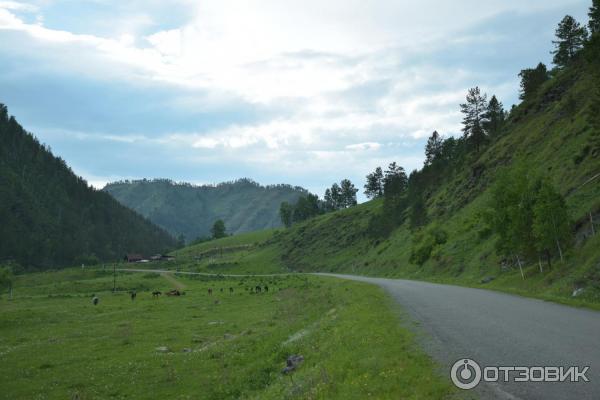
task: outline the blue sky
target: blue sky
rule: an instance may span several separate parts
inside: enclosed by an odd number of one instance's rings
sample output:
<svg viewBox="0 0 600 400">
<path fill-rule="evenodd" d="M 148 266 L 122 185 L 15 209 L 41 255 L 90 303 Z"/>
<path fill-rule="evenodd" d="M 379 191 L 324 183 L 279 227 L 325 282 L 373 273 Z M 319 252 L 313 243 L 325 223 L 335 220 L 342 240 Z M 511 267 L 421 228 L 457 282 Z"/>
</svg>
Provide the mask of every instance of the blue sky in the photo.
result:
<svg viewBox="0 0 600 400">
<path fill-rule="evenodd" d="M 395 160 L 409 171 L 422 165 L 425 139 L 434 129 L 446 136 L 459 134 L 461 117 L 459 107 L 468 88 L 478 85 L 489 94 L 496 94 L 508 109 L 518 99 L 518 71 L 542 61 L 549 64 L 555 27 L 567 12 L 585 23 L 590 1 L 556 0 L 361 1 L 353 0 L 169 1 L 60 0 L 0 1 L 0 100 L 19 121 L 94 186 L 101 187 L 110 180 L 159 177 L 196 183 L 215 183 L 248 176 L 263 184 L 286 183 L 303 186 L 320 195 L 332 183 L 348 177 L 361 189 L 366 173 Z"/>
</svg>

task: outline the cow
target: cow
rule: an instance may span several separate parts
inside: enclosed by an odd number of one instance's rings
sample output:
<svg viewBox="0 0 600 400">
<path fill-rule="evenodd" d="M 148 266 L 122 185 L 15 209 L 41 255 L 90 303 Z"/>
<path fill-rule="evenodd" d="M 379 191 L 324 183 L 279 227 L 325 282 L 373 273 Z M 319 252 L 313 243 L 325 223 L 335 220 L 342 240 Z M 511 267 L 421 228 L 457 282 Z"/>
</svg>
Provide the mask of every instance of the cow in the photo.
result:
<svg viewBox="0 0 600 400">
<path fill-rule="evenodd" d="M 94 306 L 98 305 L 99 301 L 99 298 L 96 296 L 94 296 L 92 300 L 92 302 Z"/>
<path fill-rule="evenodd" d="M 131 300 L 134 301 L 137 295 L 138 294 L 134 291 L 133 290 L 130 294 Z"/>
<path fill-rule="evenodd" d="M 213 290 L 214 289 L 210 288 L 208 290 L 208 295 L 212 295 Z"/>
<path fill-rule="evenodd" d="M 155 291 L 153 292 L 152 293 L 152 294 L 154 298 L 157 298 L 163 293 L 159 291 Z"/>
</svg>

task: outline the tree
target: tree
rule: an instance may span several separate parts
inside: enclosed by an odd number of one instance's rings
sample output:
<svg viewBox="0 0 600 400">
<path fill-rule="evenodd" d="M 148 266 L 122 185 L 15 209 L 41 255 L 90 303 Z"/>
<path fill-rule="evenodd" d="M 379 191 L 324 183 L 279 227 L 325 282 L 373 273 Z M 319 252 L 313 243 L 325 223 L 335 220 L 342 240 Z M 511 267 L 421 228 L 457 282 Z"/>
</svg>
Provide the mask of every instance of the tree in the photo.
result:
<svg viewBox="0 0 600 400">
<path fill-rule="evenodd" d="M 367 181 L 364 186 L 365 190 L 365 195 L 369 198 L 375 198 L 383 196 L 383 172 L 381 167 L 377 167 L 373 173 L 367 175 Z"/>
<path fill-rule="evenodd" d="M 405 192 L 408 186 L 408 179 L 405 171 L 403 167 L 396 164 L 396 161 L 389 164 L 388 168 L 385 172 L 384 183 L 384 194 L 387 198 L 401 194 Z"/>
<path fill-rule="evenodd" d="M 425 165 L 431 165 L 435 159 L 439 157 L 442 149 L 443 140 L 437 131 L 434 131 L 428 139 L 425 149 L 425 154 L 426 158 L 425 161 Z"/>
<path fill-rule="evenodd" d="M 544 64 L 540 62 L 536 68 L 523 69 L 519 74 L 520 79 L 521 77 L 520 88 L 521 89 L 520 98 L 521 100 L 525 100 L 529 98 L 536 93 L 539 88 L 545 82 L 549 79 L 547 68 Z"/>
<path fill-rule="evenodd" d="M 222 238 L 227 236 L 226 231 L 226 229 L 224 221 L 220 219 L 218 219 L 213 225 L 212 229 L 211 227 L 211 232 L 213 239 L 217 239 Z"/>
<path fill-rule="evenodd" d="M 319 200 L 317 195 L 311 194 L 307 194 L 309 195 L 299 197 L 294 209 L 292 218 L 294 222 L 300 222 L 316 216 L 320 213 Z"/>
<path fill-rule="evenodd" d="M 599 32 L 600 32 L 600 0 L 593 0 L 592 5 L 589 10 L 588 17 L 589 15 L 589 21 L 588 25 L 591 36 Z"/>
<path fill-rule="evenodd" d="M 282 223 L 286 228 L 288 228 L 292 225 L 293 219 L 292 220 L 293 216 L 294 207 L 290 204 L 289 203 L 285 201 L 281 203 L 279 213 Z"/>
<path fill-rule="evenodd" d="M 522 267 L 522 257 L 528 257 L 536 254 L 535 238 L 532 229 L 534 218 L 533 210 L 540 181 L 532 175 L 527 165 L 519 164 L 514 167 L 500 172 L 491 190 L 490 211 L 487 216 L 488 222 L 493 231 L 498 235 L 496 246 L 497 251 L 506 257 L 516 260 L 524 280 L 524 275 Z"/>
<path fill-rule="evenodd" d="M 505 112 L 502 103 L 493 95 L 488 104 L 486 108 L 485 116 L 485 120 L 484 127 L 490 136 L 497 136 L 502 128 L 504 124 L 505 118 Z"/>
<path fill-rule="evenodd" d="M 557 40 L 553 41 L 555 48 L 552 52 L 554 56 L 553 63 L 559 67 L 565 67 L 573 60 L 578 52 L 583 48 L 588 36 L 587 29 L 576 21 L 572 16 L 568 15 L 567 14 L 559 24 L 555 34 L 556 34 Z"/>
<path fill-rule="evenodd" d="M 348 208 L 353 206 L 357 204 L 356 194 L 358 190 L 351 181 L 347 179 L 343 179 L 340 184 L 341 192 L 341 204 L 343 208 Z"/>
<path fill-rule="evenodd" d="M 563 251 L 570 235 L 570 227 L 566 204 L 564 199 L 547 180 L 542 181 L 536 197 L 533 212 L 534 217 L 532 227 L 536 243 L 536 247 L 538 251 L 545 253 L 550 266 L 550 249 L 555 245 L 562 262 L 563 258 Z"/>
<path fill-rule="evenodd" d="M 463 128 L 464 138 L 470 141 L 475 147 L 477 152 L 479 152 L 481 146 L 485 140 L 486 135 L 483 126 L 485 122 L 485 115 L 487 103 L 487 97 L 485 94 L 481 94 L 479 87 L 475 87 L 468 90 L 466 98 L 466 103 L 460 104 L 461 111 L 464 115 L 463 122 Z"/>
<path fill-rule="evenodd" d="M 343 207 L 342 191 L 340 187 L 337 183 L 334 183 L 330 189 L 326 189 L 324 196 L 325 207 L 327 211 L 334 211 L 339 209 Z"/>
</svg>

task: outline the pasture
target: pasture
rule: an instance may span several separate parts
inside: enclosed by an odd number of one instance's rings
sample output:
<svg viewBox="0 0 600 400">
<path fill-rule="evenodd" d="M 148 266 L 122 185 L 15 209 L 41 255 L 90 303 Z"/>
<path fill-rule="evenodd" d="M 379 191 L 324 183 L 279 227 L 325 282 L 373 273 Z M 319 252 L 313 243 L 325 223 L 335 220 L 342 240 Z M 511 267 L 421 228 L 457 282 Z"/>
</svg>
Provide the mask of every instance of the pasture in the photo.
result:
<svg viewBox="0 0 600 400">
<path fill-rule="evenodd" d="M 112 271 L 70 269 L 61 271 L 22 275 L 17 278 L 12 301 L 4 294 L 0 302 L 0 399 L 286 399 L 441 398 L 455 394 L 446 377 L 439 375 L 433 363 L 415 345 L 412 333 L 401 326 L 400 316 L 390 308 L 389 299 L 379 288 L 364 284 L 304 275 L 261 278 L 228 278 L 180 276 L 122 272 L 117 275 L 117 292 L 112 294 L 113 280 Z M 305 359 L 291 375 L 281 374 L 290 355 L 302 355 Z M 247 288 L 269 285 L 269 291 L 253 295 Z M 165 292 L 176 288 L 186 293 L 177 297 L 164 296 Z M 97 307 L 92 304 L 93 294 L 100 299 Z M 152 291 L 161 291 L 164 295 L 154 298 Z M 134 301 L 128 293 L 133 290 L 138 294 Z"/>
</svg>

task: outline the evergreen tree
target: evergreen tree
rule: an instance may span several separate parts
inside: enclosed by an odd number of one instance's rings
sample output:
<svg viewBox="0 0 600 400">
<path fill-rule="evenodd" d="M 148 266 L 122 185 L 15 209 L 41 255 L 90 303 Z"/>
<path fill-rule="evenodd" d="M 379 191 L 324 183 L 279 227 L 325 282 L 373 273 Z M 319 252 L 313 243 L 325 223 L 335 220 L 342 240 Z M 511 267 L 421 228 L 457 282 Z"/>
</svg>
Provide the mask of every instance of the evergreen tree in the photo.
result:
<svg viewBox="0 0 600 400">
<path fill-rule="evenodd" d="M 291 227 L 293 220 L 292 221 L 293 213 L 293 206 L 287 202 L 285 202 L 285 201 L 281 203 L 279 213 L 281 220 L 283 225 L 287 228 Z"/>
<path fill-rule="evenodd" d="M 358 191 L 349 179 L 343 179 L 340 184 L 341 192 L 341 204 L 342 208 L 348 208 L 353 206 L 357 204 L 356 194 Z"/>
<path fill-rule="evenodd" d="M 408 179 L 405 171 L 403 167 L 396 164 L 396 161 L 389 164 L 388 168 L 385 172 L 384 183 L 384 195 L 389 198 L 389 197 L 398 195 L 403 193 L 406 191 L 408 184 Z"/>
<path fill-rule="evenodd" d="M 563 18 L 556 30 L 556 34 L 557 40 L 553 41 L 556 49 L 551 53 L 554 55 L 553 62 L 559 67 L 565 67 L 573 60 L 576 55 L 583 47 L 587 39 L 587 29 L 576 21 L 572 16 L 568 15 Z"/>
<path fill-rule="evenodd" d="M 588 17 L 589 15 L 589 23 L 588 23 L 590 34 L 594 35 L 600 32 L 600 0 L 593 0 L 592 5 L 589 10 Z"/>
<path fill-rule="evenodd" d="M 504 124 L 505 118 L 505 112 L 502 103 L 498 101 L 495 95 L 493 95 L 488 104 L 486 109 L 485 116 L 485 122 L 484 127 L 490 136 L 497 136 L 502 128 Z"/>
<path fill-rule="evenodd" d="M 373 173 L 367 175 L 367 181 L 364 186 L 365 190 L 365 195 L 369 198 L 375 198 L 383 196 L 383 182 L 384 176 L 381 167 L 377 167 Z"/>
<path fill-rule="evenodd" d="M 466 97 L 466 103 L 460 104 L 461 111 L 464 115 L 463 122 L 463 128 L 464 138 L 471 142 L 475 147 L 476 151 L 479 152 L 481 146 L 487 137 L 483 127 L 485 123 L 485 116 L 487 104 L 487 97 L 485 94 L 481 94 L 479 87 L 470 88 Z"/>
<path fill-rule="evenodd" d="M 425 149 L 425 154 L 426 158 L 425 161 L 425 165 L 431 165 L 435 159 L 439 157 L 442 149 L 443 140 L 437 131 L 434 131 L 428 139 Z"/>
<path fill-rule="evenodd" d="M 540 86 L 549 79 L 547 68 L 544 64 L 540 62 L 536 68 L 531 68 L 522 70 L 519 74 L 519 76 L 521 79 L 520 86 L 521 90 L 520 97 L 521 100 L 525 100 L 529 98 L 536 93 Z"/>
<path fill-rule="evenodd" d="M 213 239 L 218 239 L 227 236 L 226 231 L 224 220 L 218 219 L 213 225 L 211 232 Z"/>
</svg>

